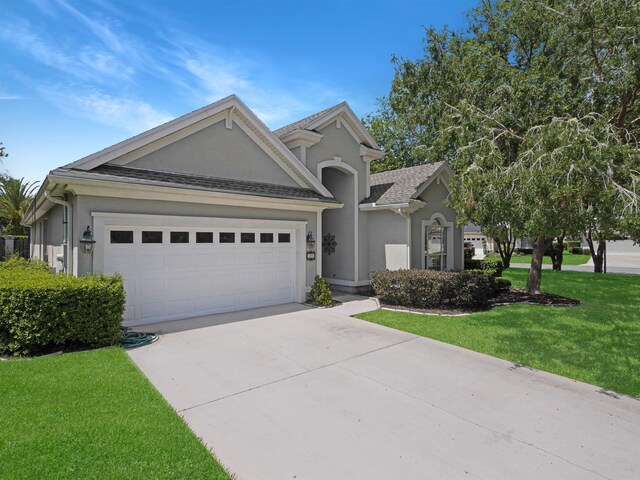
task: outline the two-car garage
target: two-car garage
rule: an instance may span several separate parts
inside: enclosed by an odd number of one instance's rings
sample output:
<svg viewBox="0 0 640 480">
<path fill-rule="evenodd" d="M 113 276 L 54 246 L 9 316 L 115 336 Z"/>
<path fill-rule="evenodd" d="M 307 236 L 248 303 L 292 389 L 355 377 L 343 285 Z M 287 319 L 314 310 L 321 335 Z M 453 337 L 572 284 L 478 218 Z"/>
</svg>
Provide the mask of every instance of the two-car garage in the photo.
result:
<svg viewBox="0 0 640 480">
<path fill-rule="evenodd" d="M 136 325 L 300 301 L 304 300 L 304 252 L 301 247 L 306 222 L 290 221 L 187 217 L 93 213 L 95 232 L 103 237 L 97 243 L 94 259 L 95 270 L 109 274 L 122 273 L 127 294 L 125 320 L 126 325 Z"/>
</svg>

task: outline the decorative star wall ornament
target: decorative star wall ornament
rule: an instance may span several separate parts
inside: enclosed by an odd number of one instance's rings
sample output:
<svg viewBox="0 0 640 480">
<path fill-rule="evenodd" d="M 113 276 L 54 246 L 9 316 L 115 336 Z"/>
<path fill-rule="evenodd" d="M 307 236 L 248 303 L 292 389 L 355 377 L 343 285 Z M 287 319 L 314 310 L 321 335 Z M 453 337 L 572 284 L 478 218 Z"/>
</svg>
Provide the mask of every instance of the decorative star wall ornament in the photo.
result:
<svg viewBox="0 0 640 480">
<path fill-rule="evenodd" d="M 328 233 L 327 234 L 323 236 L 322 244 L 323 252 L 327 254 L 328 255 L 330 255 L 335 252 L 336 247 L 337 243 L 335 239 L 335 235 Z"/>
</svg>

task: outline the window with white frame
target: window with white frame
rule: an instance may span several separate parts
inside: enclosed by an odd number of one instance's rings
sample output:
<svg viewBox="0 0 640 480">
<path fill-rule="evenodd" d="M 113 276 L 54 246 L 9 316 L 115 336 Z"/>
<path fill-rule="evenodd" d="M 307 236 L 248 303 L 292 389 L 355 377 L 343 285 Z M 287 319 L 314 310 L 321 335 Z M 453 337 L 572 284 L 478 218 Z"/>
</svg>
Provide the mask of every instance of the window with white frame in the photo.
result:
<svg viewBox="0 0 640 480">
<path fill-rule="evenodd" d="M 440 219 L 436 218 L 424 226 L 424 232 L 425 238 L 424 242 L 425 248 L 424 257 L 424 265 L 426 269 L 441 270 L 447 270 L 449 265 L 448 250 L 450 232 L 450 226 L 445 225 Z"/>
</svg>

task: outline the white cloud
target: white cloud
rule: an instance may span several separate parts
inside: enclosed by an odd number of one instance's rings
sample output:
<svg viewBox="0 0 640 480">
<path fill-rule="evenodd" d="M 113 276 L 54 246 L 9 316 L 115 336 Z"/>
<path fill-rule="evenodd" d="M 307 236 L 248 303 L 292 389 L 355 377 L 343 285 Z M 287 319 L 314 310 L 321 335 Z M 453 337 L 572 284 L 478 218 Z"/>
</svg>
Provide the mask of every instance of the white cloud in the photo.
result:
<svg viewBox="0 0 640 480">
<path fill-rule="evenodd" d="M 121 79 L 129 78 L 133 74 L 133 70 L 120 62 L 117 58 L 108 52 L 94 48 L 88 45 L 80 48 L 75 44 L 63 46 L 48 38 L 43 37 L 34 31 L 30 23 L 24 20 L 13 20 L 0 23 L 0 38 L 20 50 L 30 55 L 41 64 L 80 79 L 98 81 L 102 80 L 106 77 Z"/>
<path fill-rule="evenodd" d="M 181 40 L 167 42 L 171 45 L 166 51 L 166 58 L 175 64 L 183 74 L 177 77 L 181 84 L 196 85 L 190 89 L 190 94 L 208 103 L 213 102 L 231 94 L 236 94 L 248 104 L 261 119 L 272 127 L 279 126 L 342 101 L 342 93 L 329 88 L 317 81 L 297 81 L 277 72 L 273 65 L 267 61 L 255 58 L 242 52 L 225 52 L 213 45 L 192 38 L 184 34 L 176 34 L 172 36 Z"/>
<path fill-rule="evenodd" d="M 61 91 L 57 89 L 49 89 L 45 94 L 60 108 L 70 114 L 110 126 L 124 129 L 131 133 L 138 134 L 175 118 L 167 112 L 160 110 L 145 102 L 130 98 L 122 97 L 116 97 L 100 91 L 76 92 Z"/>
</svg>

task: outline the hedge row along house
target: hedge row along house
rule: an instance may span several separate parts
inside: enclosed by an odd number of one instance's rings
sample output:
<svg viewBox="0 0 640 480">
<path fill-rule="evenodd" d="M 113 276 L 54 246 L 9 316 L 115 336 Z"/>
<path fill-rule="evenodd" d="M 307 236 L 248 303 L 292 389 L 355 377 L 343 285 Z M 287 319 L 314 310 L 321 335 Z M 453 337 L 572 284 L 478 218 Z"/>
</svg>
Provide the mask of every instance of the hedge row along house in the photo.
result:
<svg viewBox="0 0 640 480">
<path fill-rule="evenodd" d="M 48 173 L 23 221 L 31 228 L 32 256 L 46 260 L 54 269 L 78 275 L 94 272 L 123 274 L 127 298 L 125 324 L 135 325 L 290 302 L 303 302 L 316 274 L 323 276 L 335 288 L 355 292 L 369 287 L 371 270 L 425 268 L 448 270 L 463 269 L 463 235 L 453 210 L 444 204 L 452 171 L 445 162 L 370 175 L 370 162 L 384 155 L 347 103 L 341 103 L 272 132 L 235 94 L 219 101 Z"/>
</svg>

